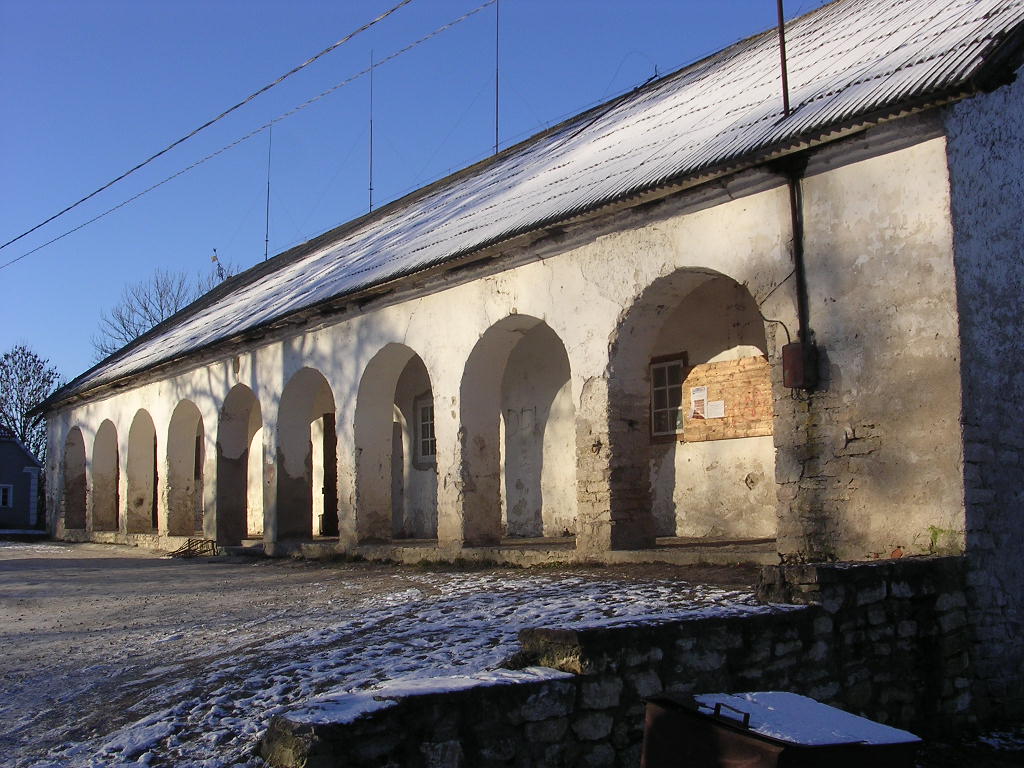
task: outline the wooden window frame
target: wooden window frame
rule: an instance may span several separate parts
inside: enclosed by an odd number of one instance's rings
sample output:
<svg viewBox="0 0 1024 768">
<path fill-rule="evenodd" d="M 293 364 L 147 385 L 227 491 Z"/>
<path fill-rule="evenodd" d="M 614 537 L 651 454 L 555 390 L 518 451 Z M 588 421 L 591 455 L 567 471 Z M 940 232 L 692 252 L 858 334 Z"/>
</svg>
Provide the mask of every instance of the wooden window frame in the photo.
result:
<svg viewBox="0 0 1024 768">
<path fill-rule="evenodd" d="M 686 379 L 686 374 L 689 368 L 688 352 L 682 351 L 672 354 L 655 356 L 651 357 L 648 365 L 649 391 L 648 407 L 649 431 L 650 438 L 653 443 L 664 443 L 675 442 L 683 440 L 683 432 L 685 428 L 685 423 L 681 422 L 679 428 L 672 432 L 655 433 L 655 391 L 654 368 L 677 363 L 680 367 L 680 377 L 678 385 L 680 396 L 679 410 L 683 420 L 685 420 L 685 412 L 682 401 L 683 385 Z"/>
<path fill-rule="evenodd" d="M 413 466 L 417 469 L 425 470 L 432 468 L 436 465 L 436 434 L 434 430 L 434 404 L 431 390 L 414 398 L 413 405 Z M 429 407 L 431 409 L 430 426 L 431 435 L 424 438 L 423 431 L 424 423 L 422 415 L 424 410 Z M 423 448 L 425 440 L 433 446 L 433 452 L 428 454 L 424 452 Z"/>
</svg>

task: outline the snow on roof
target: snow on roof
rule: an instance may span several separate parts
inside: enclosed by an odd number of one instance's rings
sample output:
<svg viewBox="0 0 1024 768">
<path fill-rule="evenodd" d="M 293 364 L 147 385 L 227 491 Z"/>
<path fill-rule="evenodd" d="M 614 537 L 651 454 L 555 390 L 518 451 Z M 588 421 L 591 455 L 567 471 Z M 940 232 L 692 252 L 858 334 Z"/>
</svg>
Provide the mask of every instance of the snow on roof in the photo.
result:
<svg viewBox="0 0 1024 768">
<path fill-rule="evenodd" d="M 577 116 L 502 153 L 287 252 L 232 279 L 70 383 L 42 406 L 47 409 L 68 397 L 129 376 L 282 319 L 297 312 L 466 255 L 487 246 L 658 187 L 743 167 L 870 120 L 976 92 L 991 70 L 1008 67 L 999 55 L 1008 39 L 1020 39 L 1024 6 L 1019 0 L 839 0 L 786 24 L 791 115 L 782 112 L 778 42 L 774 29 L 746 39 L 714 55 Z"/>
</svg>

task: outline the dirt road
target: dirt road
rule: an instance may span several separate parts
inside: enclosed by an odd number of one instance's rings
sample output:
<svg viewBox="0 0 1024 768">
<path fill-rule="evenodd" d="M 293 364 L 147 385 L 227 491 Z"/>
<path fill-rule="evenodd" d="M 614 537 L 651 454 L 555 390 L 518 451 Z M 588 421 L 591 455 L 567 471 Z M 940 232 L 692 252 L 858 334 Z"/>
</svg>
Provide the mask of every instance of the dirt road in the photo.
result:
<svg viewBox="0 0 1024 768">
<path fill-rule="evenodd" d="M 173 561 L 138 549 L 101 545 L 25 544 L 0 542 L 0 634 L 5 639 L 0 672 L 0 765 L 15 767 L 151 765 L 201 766 L 260 765 L 251 750 L 270 717 L 283 708 L 328 690 L 358 690 L 388 679 L 442 675 L 494 667 L 514 651 L 516 634 L 522 627 L 612 621 L 644 615 L 757 610 L 750 588 L 753 570 L 666 568 L 444 571 L 368 564 L 212 558 Z"/>
</svg>

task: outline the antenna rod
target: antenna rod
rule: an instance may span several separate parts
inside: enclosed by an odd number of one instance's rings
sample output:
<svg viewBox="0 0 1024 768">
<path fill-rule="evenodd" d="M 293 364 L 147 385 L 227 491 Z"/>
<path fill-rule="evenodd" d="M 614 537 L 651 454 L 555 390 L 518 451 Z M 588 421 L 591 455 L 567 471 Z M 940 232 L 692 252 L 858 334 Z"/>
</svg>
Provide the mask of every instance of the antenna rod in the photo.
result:
<svg viewBox="0 0 1024 768">
<path fill-rule="evenodd" d="M 783 99 L 784 117 L 788 117 L 791 113 L 789 96 L 786 49 L 785 42 L 785 32 L 783 0 L 777 0 L 779 45 L 780 51 L 782 92 Z"/>
<path fill-rule="evenodd" d="M 374 62 L 373 51 L 371 48 L 370 55 L 369 86 L 369 146 L 368 153 L 369 157 L 368 164 L 369 186 L 368 190 L 369 200 L 369 211 L 372 212 L 373 208 L 373 96 Z"/>
<path fill-rule="evenodd" d="M 265 248 L 264 261 L 268 259 L 269 245 L 269 223 L 270 205 L 271 183 L 271 163 L 272 141 L 272 130 L 273 126 L 271 125 L 268 132 L 267 179 L 266 205 L 265 212 Z"/>
<path fill-rule="evenodd" d="M 495 92 L 494 115 L 494 154 L 498 154 L 499 142 L 499 99 L 500 83 L 499 70 L 500 56 L 499 58 L 500 49 L 499 45 L 500 41 L 499 33 L 500 25 L 500 0 L 495 0 Z"/>
</svg>

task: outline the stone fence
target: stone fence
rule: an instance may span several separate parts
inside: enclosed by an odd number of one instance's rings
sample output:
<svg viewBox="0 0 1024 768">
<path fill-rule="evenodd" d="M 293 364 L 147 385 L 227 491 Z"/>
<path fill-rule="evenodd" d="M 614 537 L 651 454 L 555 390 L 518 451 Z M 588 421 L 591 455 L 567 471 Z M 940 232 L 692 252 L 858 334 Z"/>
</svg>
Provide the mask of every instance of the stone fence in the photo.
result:
<svg viewBox="0 0 1024 768">
<path fill-rule="evenodd" d="M 521 649 L 508 663 L 524 670 L 463 678 L 446 689 L 366 692 L 275 718 L 261 744 L 261 753 L 272 766 L 352 766 L 445 768 L 515 766 L 638 766 L 642 741 L 644 698 L 665 690 L 688 692 L 791 691 L 926 736 L 970 724 L 970 666 L 963 565 L 960 558 L 910 558 L 874 563 L 765 567 L 758 590 L 762 601 L 778 604 L 761 611 L 578 629 L 537 628 L 520 633 Z"/>
</svg>

